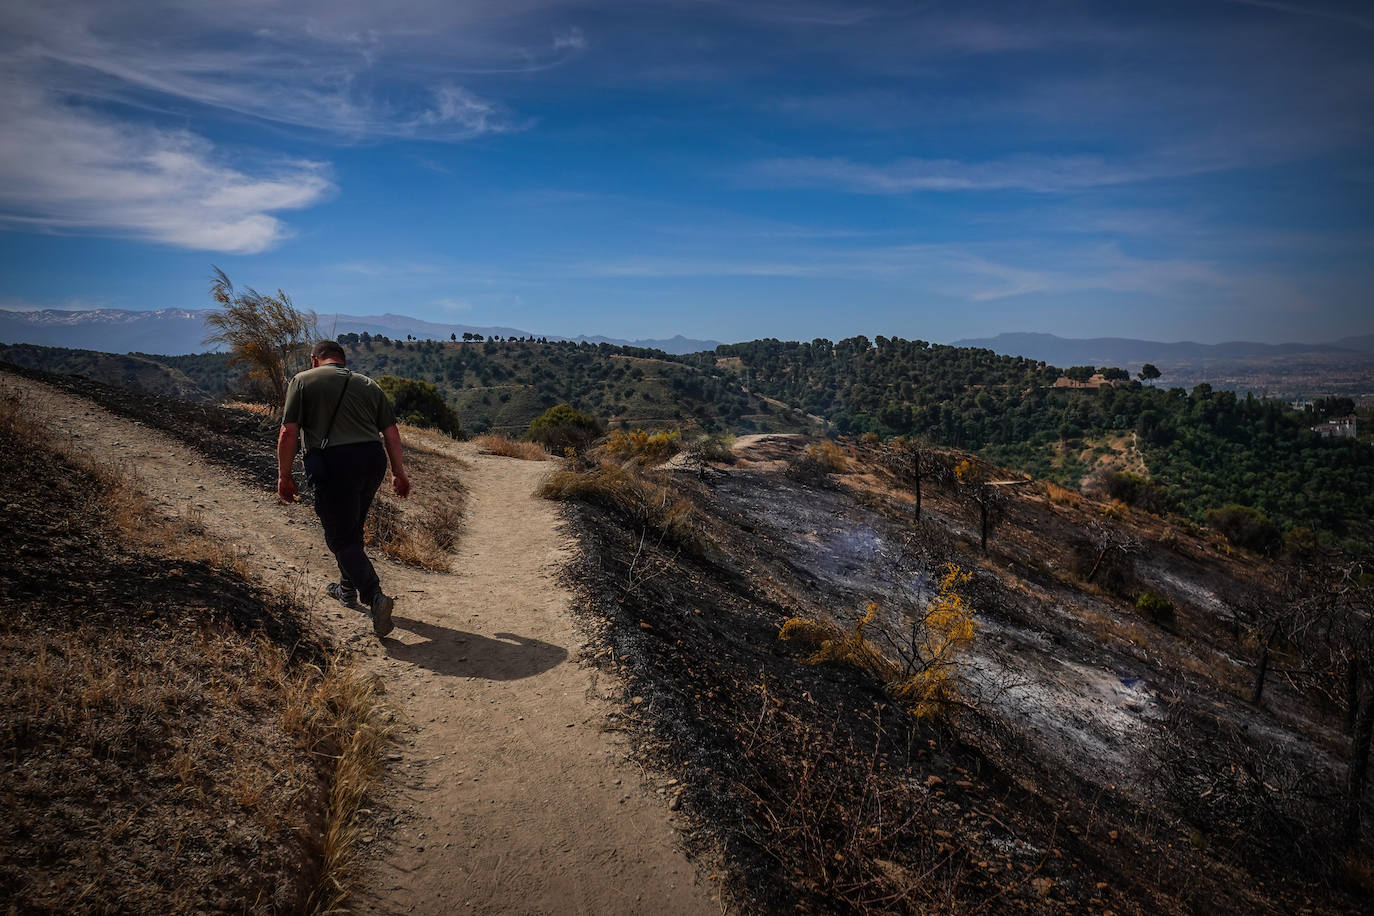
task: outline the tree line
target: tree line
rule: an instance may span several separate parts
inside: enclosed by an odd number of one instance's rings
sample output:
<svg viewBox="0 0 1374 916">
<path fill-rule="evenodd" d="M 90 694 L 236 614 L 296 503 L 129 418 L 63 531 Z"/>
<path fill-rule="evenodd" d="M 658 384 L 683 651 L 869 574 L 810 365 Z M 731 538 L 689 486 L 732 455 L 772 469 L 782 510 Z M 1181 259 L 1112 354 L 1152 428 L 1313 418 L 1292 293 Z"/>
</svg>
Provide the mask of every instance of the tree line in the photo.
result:
<svg viewBox="0 0 1374 916">
<path fill-rule="evenodd" d="M 1374 512 L 1374 449 L 1358 441 L 1321 439 L 1310 428 L 1318 419 L 1354 410 L 1350 399 L 1327 399 L 1302 412 L 1279 402 L 1198 385 L 1192 391 L 1141 383 L 1159 377 L 1156 367 L 1134 380 L 1114 367 L 1070 367 L 1082 379 L 1098 372 L 1111 381 L 1095 389 L 1053 388 L 1063 371 L 1040 361 L 899 338 L 857 336 L 839 341 L 786 342 L 770 339 L 720 346 L 715 353 L 687 357 L 700 366 L 723 358 L 749 390 L 803 407 L 830 420 L 841 435 L 917 436 L 941 445 L 977 452 L 1000 464 L 1077 487 L 1088 468 L 1076 454 L 1111 437 L 1128 436 L 1148 466 L 1153 496 L 1162 498 L 1156 510 L 1172 509 L 1201 523 L 1211 511 L 1234 505 L 1248 507 L 1270 518 L 1281 532 L 1310 531 L 1368 549 Z"/>
</svg>

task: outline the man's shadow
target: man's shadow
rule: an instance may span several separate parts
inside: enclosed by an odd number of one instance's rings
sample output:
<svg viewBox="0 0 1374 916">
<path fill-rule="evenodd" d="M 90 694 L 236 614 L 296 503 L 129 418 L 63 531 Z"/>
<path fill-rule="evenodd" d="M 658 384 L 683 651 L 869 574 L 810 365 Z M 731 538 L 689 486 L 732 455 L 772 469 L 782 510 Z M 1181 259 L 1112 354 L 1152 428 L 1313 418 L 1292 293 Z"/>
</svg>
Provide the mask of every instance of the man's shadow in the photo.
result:
<svg viewBox="0 0 1374 916">
<path fill-rule="evenodd" d="M 539 640 L 506 633 L 495 633 L 494 638 L 452 629 L 397 616 L 392 619 L 396 627 L 422 637 L 427 641 L 409 645 L 393 638 L 384 639 L 383 643 L 390 657 L 417 665 L 443 675 L 477 677 L 492 680 L 514 680 L 533 676 L 545 672 L 566 660 L 568 653 L 565 649 Z"/>
</svg>

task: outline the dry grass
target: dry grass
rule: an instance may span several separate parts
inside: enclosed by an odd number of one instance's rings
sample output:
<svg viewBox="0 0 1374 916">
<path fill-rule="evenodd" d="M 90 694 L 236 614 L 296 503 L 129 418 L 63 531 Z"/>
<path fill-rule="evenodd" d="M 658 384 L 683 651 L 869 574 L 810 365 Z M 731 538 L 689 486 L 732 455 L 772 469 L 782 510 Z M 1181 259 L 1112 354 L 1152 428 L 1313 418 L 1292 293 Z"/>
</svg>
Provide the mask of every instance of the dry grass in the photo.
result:
<svg viewBox="0 0 1374 916">
<path fill-rule="evenodd" d="M 396 713 L 387 700 L 379 677 L 362 675 L 349 663 L 333 658 L 324 669 L 314 668 L 309 676 L 285 684 L 289 701 L 282 716 L 285 727 L 331 768 L 323 832 L 322 863 L 308 907 L 309 912 L 338 912 L 348 897 L 350 884 L 357 871 L 360 830 L 359 815 L 366 797 L 383 776 L 385 752 L 398 730 Z"/>
<path fill-rule="evenodd" d="M 539 461 L 549 460 L 551 456 L 539 443 L 513 439 L 503 434 L 487 433 L 472 440 L 481 448 L 490 454 L 522 460 Z"/>
<path fill-rule="evenodd" d="M 121 898 L 136 899 L 151 911 L 177 898 L 195 904 L 186 909 L 240 907 L 249 912 L 300 908 L 310 894 L 311 869 L 302 869 L 303 850 L 294 825 L 317 819 L 324 793 L 313 764 L 273 722 L 272 709 L 282 702 L 280 649 L 228 630 L 195 626 L 158 639 L 138 630 L 86 626 L 54 633 L 25 613 L 38 633 L 9 631 L 0 636 L 0 687 L 6 694 L 3 733 L 24 775 L 8 817 L 21 834 L 7 838 L 0 883 L 24 909 L 107 911 Z M 62 847 L 82 854 L 50 859 L 42 850 Z M 242 900 L 219 899 L 217 887 L 237 888 Z M 175 854 L 180 849 L 200 851 L 186 860 Z"/>
<path fill-rule="evenodd" d="M 900 779 L 889 765 L 887 746 L 878 714 L 872 719 L 879 738 L 874 746 L 860 747 L 834 722 L 826 726 L 806 721 L 791 712 L 766 684 L 759 684 L 758 714 L 735 729 L 734 739 L 752 777 L 740 787 L 751 818 L 758 822 L 767 851 L 799 886 L 823 902 L 822 910 L 862 914 L 951 912 L 960 909 L 950 905 L 957 878 L 941 865 L 959 857 L 957 853 L 938 846 L 932 827 L 935 808 L 913 779 Z M 797 905 L 798 912 L 813 911 L 806 905 Z"/>
<path fill-rule="evenodd" d="M 273 406 L 262 403 L 243 401 L 230 401 L 224 403 L 223 407 L 252 414 L 263 419 L 273 421 L 277 420 L 279 416 L 278 410 Z"/>
<path fill-rule="evenodd" d="M 1044 486 L 1048 501 L 1054 505 L 1072 506 L 1081 498 L 1072 491 L 1052 482 L 1045 482 Z"/>
<path fill-rule="evenodd" d="M 365 526 L 366 543 L 383 551 L 393 559 L 403 564 L 446 573 L 461 536 L 467 489 L 460 477 L 460 470 L 467 465 L 453 454 L 454 439 L 442 433 L 403 425 L 400 432 L 407 451 L 406 462 L 412 488 L 409 499 L 401 500 L 393 496 L 389 476 L 380 489 Z"/>
<path fill-rule="evenodd" d="M 787 475 L 793 479 L 811 485 L 824 485 L 830 474 L 848 474 L 850 467 L 849 447 L 828 439 L 808 445 L 804 451 L 790 460 L 786 468 Z"/>
<path fill-rule="evenodd" d="M 401 423 L 397 426 L 406 449 L 419 453 L 453 459 L 453 448 L 456 440 L 447 434 L 438 430 Z"/>
<path fill-rule="evenodd" d="M 367 544 L 378 547 L 394 560 L 410 566 L 436 571 L 448 571 L 453 553 L 461 535 L 463 515 L 462 500 L 429 499 L 407 511 L 402 506 L 401 501 L 390 496 L 380 495 L 375 501 L 365 526 L 365 540 Z"/>
<path fill-rule="evenodd" d="M 41 442 L 67 466 L 90 478 L 93 484 L 86 489 L 87 505 L 82 509 L 114 530 L 122 543 L 130 547 L 153 551 L 170 560 L 182 562 L 202 562 L 246 576 L 245 558 L 226 545 L 207 537 L 199 511 L 192 510 L 183 515 L 169 517 L 154 507 L 144 496 L 144 484 L 133 465 L 123 462 L 97 460 L 72 439 L 56 436 L 33 419 L 33 413 L 14 397 L 0 402 L 0 434 L 31 446 Z"/>
<path fill-rule="evenodd" d="M 26 404 L 12 398 L 0 403 L 0 448 L 17 473 L 2 480 L 4 527 L 44 558 L 0 571 L 0 595 L 8 610 L 0 620 L 0 735 L 12 764 L 0 773 L 0 794 L 7 798 L 7 825 L 0 828 L 0 893 L 17 910 L 116 911 L 136 900 L 143 911 L 322 912 L 338 906 L 347 892 L 359 804 L 377 779 L 394 720 L 375 683 L 336 663 L 312 637 L 275 642 L 239 621 L 302 615 L 289 595 L 268 595 L 245 580 L 245 560 L 206 535 L 197 515 L 166 519 L 143 497 L 139 476 L 128 466 L 93 461 L 78 445 L 45 434 Z"/>
<path fill-rule="evenodd" d="M 681 430 L 660 430 L 650 433 L 640 428 L 631 432 L 623 430 L 613 430 L 596 449 L 598 456 L 615 461 L 633 461 L 642 465 L 653 465 L 662 464 L 682 449 Z"/>
<path fill-rule="evenodd" d="M 844 448 L 834 441 L 826 439 L 808 446 L 806 451 L 807 457 L 825 471 L 831 473 L 846 473 L 849 468 L 849 460 Z"/>
<path fill-rule="evenodd" d="M 541 484 L 537 495 L 553 500 L 581 500 L 612 510 L 642 529 L 656 532 L 675 546 L 697 556 L 705 556 L 714 546 L 704 529 L 702 520 L 691 502 L 660 482 L 650 479 L 632 463 L 619 463 L 604 461 L 582 468 L 572 467 L 553 471 Z"/>
</svg>

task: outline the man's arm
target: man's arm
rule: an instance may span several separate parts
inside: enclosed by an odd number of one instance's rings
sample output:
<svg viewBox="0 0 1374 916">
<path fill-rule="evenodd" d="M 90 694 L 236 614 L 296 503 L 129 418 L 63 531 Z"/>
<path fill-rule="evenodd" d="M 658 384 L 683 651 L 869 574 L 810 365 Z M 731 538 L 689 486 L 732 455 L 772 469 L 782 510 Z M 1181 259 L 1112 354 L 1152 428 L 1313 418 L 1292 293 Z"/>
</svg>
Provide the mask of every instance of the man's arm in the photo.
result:
<svg viewBox="0 0 1374 916">
<path fill-rule="evenodd" d="M 382 432 L 385 447 L 390 463 L 393 480 L 393 489 L 397 496 L 403 498 L 409 495 L 410 489 L 409 481 L 404 471 L 402 456 L 402 444 L 397 426 L 393 424 L 385 428 Z"/>
<path fill-rule="evenodd" d="M 298 495 L 297 488 L 292 475 L 292 466 L 297 451 L 299 423 L 283 423 L 280 429 L 277 447 L 278 474 L 277 491 L 281 501 L 287 503 L 294 502 Z"/>
</svg>

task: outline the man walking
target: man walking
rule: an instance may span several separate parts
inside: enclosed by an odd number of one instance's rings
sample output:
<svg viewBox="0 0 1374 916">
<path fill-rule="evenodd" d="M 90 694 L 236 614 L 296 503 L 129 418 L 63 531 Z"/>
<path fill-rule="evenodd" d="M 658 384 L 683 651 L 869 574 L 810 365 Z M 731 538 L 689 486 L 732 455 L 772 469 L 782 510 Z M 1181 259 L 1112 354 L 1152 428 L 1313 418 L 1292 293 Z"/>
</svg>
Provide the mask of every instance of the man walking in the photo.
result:
<svg viewBox="0 0 1374 916">
<path fill-rule="evenodd" d="M 381 638 L 392 630 L 393 599 L 382 592 L 379 579 L 365 551 L 363 540 L 364 521 L 390 461 L 395 495 L 405 498 L 411 488 L 403 468 L 401 443 L 392 404 L 375 381 L 346 369 L 346 353 L 336 341 L 322 340 L 312 348 L 311 369 L 298 373 L 289 383 L 277 448 L 279 499 L 292 503 L 299 496 L 291 471 L 300 436 L 304 438 L 306 477 L 314 491 L 316 511 L 322 523 L 327 545 L 336 558 L 341 580 L 326 587 L 327 594 L 351 607 L 360 596 L 371 613 L 374 633 Z"/>
</svg>

